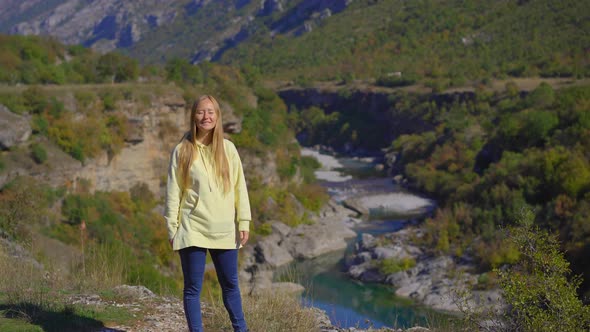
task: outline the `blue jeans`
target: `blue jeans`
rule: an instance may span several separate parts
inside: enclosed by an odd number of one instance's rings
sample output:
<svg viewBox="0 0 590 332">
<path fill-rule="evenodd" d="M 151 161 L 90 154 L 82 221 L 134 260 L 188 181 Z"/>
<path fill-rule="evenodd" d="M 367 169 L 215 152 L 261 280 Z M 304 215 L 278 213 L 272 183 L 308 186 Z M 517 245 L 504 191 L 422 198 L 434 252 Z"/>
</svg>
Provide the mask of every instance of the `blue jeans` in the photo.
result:
<svg viewBox="0 0 590 332">
<path fill-rule="evenodd" d="M 190 332 L 203 332 L 200 302 L 200 296 L 204 275 L 207 249 L 210 253 L 215 267 L 218 280 L 222 290 L 222 296 L 225 307 L 229 315 L 233 328 L 235 332 L 243 332 L 247 331 L 247 326 L 244 317 L 238 279 L 238 262 L 237 264 L 238 253 L 238 249 L 209 249 L 197 247 L 190 247 L 179 250 L 184 279 L 183 303 L 186 317 Z"/>
</svg>

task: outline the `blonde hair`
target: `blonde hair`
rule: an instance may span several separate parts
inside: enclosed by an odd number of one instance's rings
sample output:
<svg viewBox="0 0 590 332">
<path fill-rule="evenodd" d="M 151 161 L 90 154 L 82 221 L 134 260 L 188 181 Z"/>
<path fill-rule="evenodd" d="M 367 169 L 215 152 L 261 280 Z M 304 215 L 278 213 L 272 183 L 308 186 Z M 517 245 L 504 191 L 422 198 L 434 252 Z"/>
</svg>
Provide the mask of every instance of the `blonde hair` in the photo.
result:
<svg viewBox="0 0 590 332">
<path fill-rule="evenodd" d="M 224 144 L 224 136 L 221 110 L 218 102 L 213 96 L 207 95 L 203 95 L 196 100 L 193 105 L 191 110 L 189 131 L 185 134 L 181 141 L 181 146 L 179 152 L 178 163 L 183 193 L 189 188 L 191 180 L 190 177 L 190 170 L 192 163 L 196 160 L 197 156 L 196 149 L 197 143 L 196 136 L 197 138 L 196 114 L 197 108 L 200 102 L 204 100 L 209 100 L 213 104 L 217 117 L 216 123 L 213 130 L 212 141 L 212 149 L 215 174 L 215 179 L 223 184 L 223 189 L 224 193 L 229 192 L 230 188 L 229 164 L 225 153 Z"/>
</svg>

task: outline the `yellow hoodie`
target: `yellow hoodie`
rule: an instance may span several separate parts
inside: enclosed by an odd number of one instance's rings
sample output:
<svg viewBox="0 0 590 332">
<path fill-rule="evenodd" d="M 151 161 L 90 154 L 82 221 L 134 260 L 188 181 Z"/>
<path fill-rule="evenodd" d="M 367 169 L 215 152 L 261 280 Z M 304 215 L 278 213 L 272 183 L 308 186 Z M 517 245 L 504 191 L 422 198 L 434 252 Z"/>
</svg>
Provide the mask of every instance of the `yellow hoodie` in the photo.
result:
<svg viewBox="0 0 590 332">
<path fill-rule="evenodd" d="M 181 182 L 178 170 L 178 156 L 181 144 L 177 145 L 172 152 L 168 175 L 165 215 L 169 238 L 173 240 L 173 249 L 177 250 L 192 246 L 216 249 L 232 249 L 239 248 L 239 237 L 236 231 L 236 222 L 239 231 L 249 231 L 249 223 L 251 219 L 251 215 L 248 194 L 240 157 L 234 144 L 228 140 L 224 140 L 224 147 L 229 166 L 231 190 L 224 194 L 222 184 L 216 181 L 213 155 L 211 145 L 207 146 L 197 142 L 197 155 L 190 169 L 191 185 L 182 197 Z"/>
</svg>

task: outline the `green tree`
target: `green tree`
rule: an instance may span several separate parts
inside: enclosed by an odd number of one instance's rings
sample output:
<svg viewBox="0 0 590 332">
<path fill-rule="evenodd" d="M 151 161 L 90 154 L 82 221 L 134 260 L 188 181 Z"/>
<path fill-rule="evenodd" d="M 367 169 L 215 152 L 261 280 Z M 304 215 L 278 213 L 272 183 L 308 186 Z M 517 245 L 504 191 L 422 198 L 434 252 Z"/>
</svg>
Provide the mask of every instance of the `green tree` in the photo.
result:
<svg viewBox="0 0 590 332">
<path fill-rule="evenodd" d="M 559 244 L 556 238 L 545 231 L 533 226 L 533 213 L 527 210 L 522 217 L 518 226 L 509 229 L 509 237 L 518 247 L 521 253 L 520 258 L 514 265 L 505 270 L 498 270 L 500 285 L 509 308 L 505 314 L 505 330 L 512 331 L 536 332 L 543 331 L 560 331 L 567 332 L 588 331 L 590 327 L 590 307 L 584 305 L 577 295 L 576 291 L 581 281 L 579 277 L 570 278 L 569 262 L 565 258 L 559 248 Z"/>
<path fill-rule="evenodd" d="M 130 81 L 137 78 L 139 71 L 137 61 L 129 58 L 117 53 L 111 52 L 103 55 L 98 59 L 97 70 L 100 78 L 105 81 L 118 82 Z"/>
</svg>

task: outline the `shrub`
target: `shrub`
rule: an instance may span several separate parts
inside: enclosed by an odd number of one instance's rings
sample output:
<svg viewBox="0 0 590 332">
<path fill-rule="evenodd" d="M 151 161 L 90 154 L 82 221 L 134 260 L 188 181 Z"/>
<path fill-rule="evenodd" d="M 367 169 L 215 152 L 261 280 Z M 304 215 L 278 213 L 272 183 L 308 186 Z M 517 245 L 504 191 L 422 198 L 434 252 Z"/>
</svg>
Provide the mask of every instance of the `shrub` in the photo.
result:
<svg viewBox="0 0 590 332">
<path fill-rule="evenodd" d="M 11 111 L 18 114 L 21 114 L 27 111 L 27 107 L 25 106 L 23 97 L 19 94 L 9 93 L 4 94 L 0 94 L 0 104 L 5 106 Z"/>
<path fill-rule="evenodd" d="M 25 108 L 29 113 L 36 114 L 43 112 L 47 106 L 48 102 L 43 90 L 37 86 L 31 86 L 22 92 L 22 96 L 24 103 Z"/>
<path fill-rule="evenodd" d="M 116 106 L 117 98 L 113 92 L 108 91 L 100 95 L 102 99 L 103 105 L 103 109 L 106 111 L 110 111 L 115 110 Z"/>
<path fill-rule="evenodd" d="M 36 163 L 40 164 L 44 163 L 47 159 L 47 153 L 45 149 L 42 145 L 36 143 L 31 145 L 31 152 L 32 156 Z"/>
<path fill-rule="evenodd" d="M 416 261 L 410 257 L 400 259 L 398 258 L 389 258 L 383 259 L 378 262 L 378 268 L 381 274 L 387 275 L 407 270 L 414 267 L 416 265 Z"/>
<path fill-rule="evenodd" d="M 509 233 L 510 238 L 518 247 L 521 252 L 520 259 L 508 269 L 497 271 L 505 300 L 509 304 L 509 308 L 505 315 L 505 319 L 508 329 L 516 331 L 586 331 L 590 329 L 590 306 L 584 305 L 577 295 L 576 290 L 579 286 L 581 281 L 579 277 L 568 278 L 571 272 L 568 264 L 559 248 L 559 244 L 556 238 L 548 233 L 533 226 L 533 217 L 532 212 L 526 212 L 517 227 L 510 228 Z"/>
<path fill-rule="evenodd" d="M 74 93 L 74 96 L 79 107 L 85 108 L 88 107 L 91 103 L 95 101 L 96 97 L 96 96 L 92 91 L 84 90 L 79 90 Z"/>
</svg>

